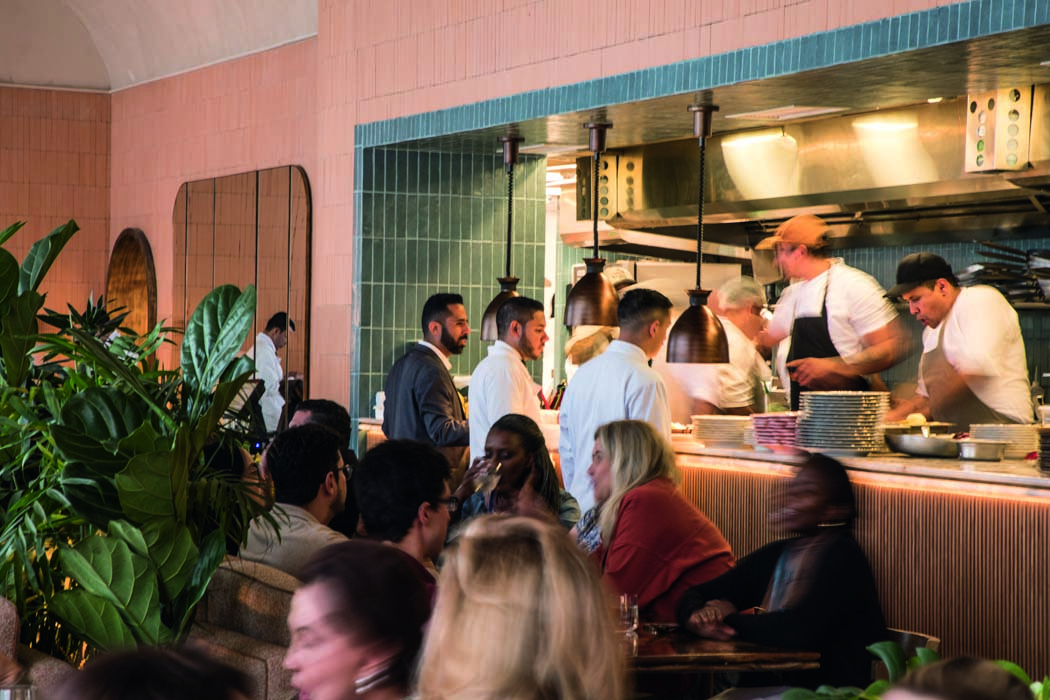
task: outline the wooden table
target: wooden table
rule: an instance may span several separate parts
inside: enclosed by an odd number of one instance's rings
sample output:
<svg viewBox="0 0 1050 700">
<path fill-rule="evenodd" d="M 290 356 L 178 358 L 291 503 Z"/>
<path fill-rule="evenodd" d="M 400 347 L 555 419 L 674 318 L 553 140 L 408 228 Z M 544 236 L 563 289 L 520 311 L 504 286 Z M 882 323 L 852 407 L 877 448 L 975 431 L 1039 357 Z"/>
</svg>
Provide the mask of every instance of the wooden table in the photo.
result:
<svg viewBox="0 0 1050 700">
<path fill-rule="evenodd" d="M 655 632 L 644 624 L 638 634 L 637 644 L 630 644 L 629 666 L 633 672 L 695 674 L 703 675 L 708 697 L 713 684 L 713 674 L 720 671 L 785 671 L 806 670 L 819 668 L 819 653 L 765 646 L 743 641 L 719 641 L 700 638 L 688 633 L 662 626 Z"/>
</svg>

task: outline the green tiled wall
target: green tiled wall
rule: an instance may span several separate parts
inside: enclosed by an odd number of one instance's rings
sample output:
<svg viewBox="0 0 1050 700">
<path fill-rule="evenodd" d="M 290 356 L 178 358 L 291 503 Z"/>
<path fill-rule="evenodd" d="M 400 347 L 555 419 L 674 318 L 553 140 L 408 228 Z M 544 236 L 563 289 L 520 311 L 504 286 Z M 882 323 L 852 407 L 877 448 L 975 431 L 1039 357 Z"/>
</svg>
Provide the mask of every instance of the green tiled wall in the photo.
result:
<svg viewBox="0 0 1050 700">
<path fill-rule="evenodd" d="M 935 253 L 945 258 L 957 273 L 972 264 L 983 261 L 990 262 L 989 258 L 979 255 L 978 250 L 990 250 L 975 242 L 961 242 L 917 245 L 845 249 L 836 252 L 846 263 L 863 270 L 874 276 L 885 289 L 894 285 L 897 263 L 906 255 L 922 251 Z M 1050 306 L 1045 309 L 1022 309 L 1018 311 L 1022 333 L 1025 343 L 1029 373 L 1038 368 L 1038 373 L 1050 372 Z M 903 381 L 915 382 L 921 345 L 907 361 L 882 374 L 890 384 Z M 1003 239 L 998 242 L 1023 250 L 1050 248 L 1050 230 L 1045 237 L 1018 239 Z M 905 310 L 900 311 L 906 326 L 918 341 L 923 327 Z M 1050 383 L 1039 377 L 1039 381 L 1046 387 L 1050 387 Z"/>
<path fill-rule="evenodd" d="M 357 180 L 362 185 L 355 198 L 358 261 L 355 279 L 359 302 L 355 323 L 358 353 L 351 371 L 354 418 L 371 416 L 375 392 L 382 390 L 387 371 L 408 346 L 421 338 L 420 315 L 425 298 L 439 291 L 463 294 L 473 334 L 463 355 L 452 357 L 453 375 L 468 375 L 487 352 L 488 343 L 480 340 L 481 313 L 499 289 L 496 279 L 505 273 L 507 178 L 500 153 L 494 147 L 492 156 L 383 149 L 358 149 Z M 520 279 L 519 294 L 542 299 L 545 214 L 545 158 L 522 156 L 516 168 L 513 215 L 512 273 Z M 535 378 L 539 378 L 539 365 L 532 362 Z"/>
</svg>

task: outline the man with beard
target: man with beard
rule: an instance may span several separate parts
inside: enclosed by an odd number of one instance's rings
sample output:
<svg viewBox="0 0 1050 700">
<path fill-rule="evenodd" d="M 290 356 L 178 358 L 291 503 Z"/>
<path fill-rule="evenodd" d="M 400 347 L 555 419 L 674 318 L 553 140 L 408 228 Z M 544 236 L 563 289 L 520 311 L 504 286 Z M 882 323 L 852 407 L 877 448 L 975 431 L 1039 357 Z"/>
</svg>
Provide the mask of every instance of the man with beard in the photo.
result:
<svg viewBox="0 0 1050 700">
<path fill-rule="evenodd" d="M 519 296 L 510 298 L 502 304 L 497 313 L 498 340 L 489 348 L 487 357 L 478 364 L 472 376 L 470 386 L 470 435 L 471 459 L 477 459 L 484 456 L 486 439 L 490 426 L 506 414 L 520 414 L 531 418 L 537 425 L 541 424 L 537 388 L 523 362 L 539 359 L 549 338 L 546 331 L 546 320 L 542 303 L 533 299 Z"/>
<path fill-rule="evenodd" d="M 251 522 L 245 545 L 239 550 L 242 558 L 271 566 L 297 577 L 301 569 L 315 552 L 330 544 L 346 541 L 346 537 L 328 527 L 333 517 L 343 510 L 346 500 L 350 468 L 343 465 L 339 437 L 332 431 L 320 425 L 308 424 L 286 429 L 277 435 L 266 451 L 266 464 L 274 485 L 275 505 L 272 515 L 279 527 L 279 535 L 261 515 Z"/>
<path fill-rule="evenodd" d="M 451 292 L 432 295 L 424 304 L 421 322 L 424 338 L 393 365 L 385 383 L 385 403 L 383 431 L 387 438 L 415 440 L 433 446 L 445 455 L 452 469 L 453 482 L 457 483 L 465 468 L 469 443 L 469 426 L 461 398 L 452 381 L 450 356 L 461 354 L 465 348 L 470 331 L 462 296 Z"/>
</svg>

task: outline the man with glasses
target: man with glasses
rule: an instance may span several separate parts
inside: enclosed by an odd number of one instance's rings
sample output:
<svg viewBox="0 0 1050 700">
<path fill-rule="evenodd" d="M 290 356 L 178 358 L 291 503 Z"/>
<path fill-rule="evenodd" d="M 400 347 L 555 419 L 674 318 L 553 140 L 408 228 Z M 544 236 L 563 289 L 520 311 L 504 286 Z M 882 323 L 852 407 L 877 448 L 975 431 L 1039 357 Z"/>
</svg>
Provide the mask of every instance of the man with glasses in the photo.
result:
<svg viewBox="0 0 1050 700">
<path fill-rule="evenodd" d="M 409 555 L 414 561 L 419 577 L 433 594 L 437 572 L 434 563 L 443 550 L 451 518 L 459 504 L 449 489 L 450 467 L 444 456 L 432 447 L 412 440 L 388 440 L 369 450 L 362 459 L 354 475 L 354 488 L 361 514 L 361 525 L 369 538 L 389 543 Z"/>
<path fill-rule="evenodd" d="M 276 504 L 272 514 L 279 527 L 279 535 L 263 517 L 256 518 L 251 524 L 245 546 L 241 548 L 240 557 L 268 565 L 295 576 L 315 552 L 329 544 L 345 541 L 346 537 L 328 527 L 333 517 L 344 509 L 351 468 L 344 466 L 340 450 L 340 438 L 333 432 L 317 424 L 306 424 L 287 429 L 276 436 L 266 451 L 266 464 L 273 482 Z"/>
</svg>

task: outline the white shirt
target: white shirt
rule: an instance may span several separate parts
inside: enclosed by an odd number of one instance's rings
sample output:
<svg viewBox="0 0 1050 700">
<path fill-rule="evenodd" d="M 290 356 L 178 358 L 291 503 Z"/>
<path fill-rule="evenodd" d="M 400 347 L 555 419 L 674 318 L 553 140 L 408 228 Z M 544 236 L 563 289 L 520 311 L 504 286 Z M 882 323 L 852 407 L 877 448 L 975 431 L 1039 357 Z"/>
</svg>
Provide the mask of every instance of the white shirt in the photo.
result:
<svg viewBox="0 0 1050 700">
<path fill-rule="evenodd" d="M 793 282 L 778 301 L 768 328 L 769 335 L 790 337 L 795 318 L 819 317 L 826 297 L 829 334 L 836 349 L 843 359 L 864 350 L 863 336 L 883 328 L 894 320 L 897 314 L 885 297 L 885 291 L 872 276 L 846 265 L 839 259 L 832 259 L 830 268 L 812 279 Z"/>
<path fill-rule="evenodd" d="M 693 399 L 701 399 L 722 409 L 748 407 L 753 403 L 755 382 L 768 380 L 771 376 L 769 366 L 759 354 L 751 340 L 727 318 L 720 317 L 729 345 L 730 363 L 710 364 L 654 362 L 654 368 L 661 372 L 668 383 L 668 394 L 672 393 L 671 383 L 677 383 L 681 393 L 686 394 L 688 408 L 683 407 L 676 410 L 672 401 L 672 417 L 678 422 L 687 424 L 692 421 L 689 415 Z"/>
<path fill-rule="evenodd" d="M 445 354 L 432 344 L 422 339 L 419 344 L 429 349 L 441 360 L 447 371 L 451 371 L 452 366 L 451 362 Z"/>
<path fill-rule="evenodd" d="M 615 339 L 603 354 L 583 364 L 567 387 L 561 407 L 559 451 L 563 478 L 567 489 L 578 501 L 582 513 L 594 506 L 593 486 L 586 472 L 590 465 L 596 428 L 606 423 L 624 419 L 647 420 L 661 433 L 670 438 L 670 414 L 666 388 L 660 375 L 647 365 L 647 359 L 642 349 L 631 343 Z"/>
<path fill-rule="evenodd" d="M 470 381 L 469 398 L 470 404 L 469 425 L 471 460 L 483 456 L 487 434 L 493 423 L 503 416 L 512 413 L 523 414 L 533 419 L 539 427 L 541 423 L 537 388 L 524 364 L 520 352 L 500 339 L 488 348 L 488 355 L 476 367 Z"/>
<path fill-rule="evenodd" d="M 267 431 L 272 433 L 277 429 L 283 407 L 285 402 L 280 393 L 280 384 L 283 378 L 283 372 L 281 362 L 272 339 L 265 333 L 258 333 L 255 344 L 248 354 L 255 360 L 256 370 L 255 376 L 264 382 L 265 390 L 260 402 L 262 412 Z"/>
<path fill-rule="evenodd" d="M 962 289 L 944 320 L 943 351 L 946 359 L 958 373 L 968 375 L 968 386 L 978 399 L 991 409 L 1020 422 L 1031 423 L 1033 419 L 1030 389 L 1028 385 L 1026 355 L 1016 311 L 998 291 L 991 287 L 982 285 Z M 937 348 L 940 328 L 924 328 L 922 337 L 924 353 Z M 920 375 L 917 393 L 929 397 L 924 380 Z"/>
</svg>

